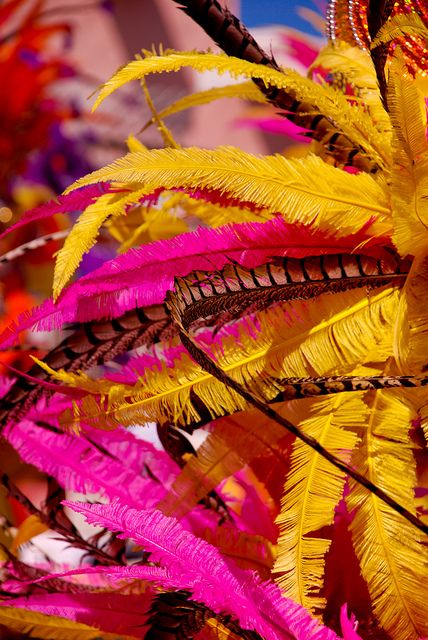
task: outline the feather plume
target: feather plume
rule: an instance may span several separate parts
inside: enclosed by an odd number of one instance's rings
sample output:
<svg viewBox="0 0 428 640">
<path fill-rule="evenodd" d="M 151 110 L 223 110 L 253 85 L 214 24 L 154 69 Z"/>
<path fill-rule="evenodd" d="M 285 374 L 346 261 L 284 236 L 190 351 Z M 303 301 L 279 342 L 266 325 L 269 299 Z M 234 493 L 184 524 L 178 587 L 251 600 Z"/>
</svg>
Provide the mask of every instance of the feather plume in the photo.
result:
<svg viewBox="0 0 428 640">
<path fill-rule="evenodd" d="M 64 618 L 77 623 L 75 631 L 79 631 L 79 624 L 85 625 L 89 623 L 93 627 L 101 629 L 103 639 L 105 631 L 110 639 L 113 634 L 128 637 L 134 637 L 140 635 L 139 628 L 147 622 L 147 610 L 152 596 L 137 595 L 139 596 L 104 593 L 64 594 L 49 593 L 30 595 L 26 597 L 12 599 L 13 607 L 23 614 L 23 620 L 30 611 L 52 617 L 53 626 L 58 617 Z M 67 638 L 70 636 L 61 633 L 61 627 L 57 622 L 56 629 L 56 638 Z M 64 619 L 65 634 L 67 632 L 67 623 Z M 93 638 L 100 637 L 100 629 L 97 636 L 87 636 Z M 2 609 L 0 609 L 0 621 L 2 617 Z M 72 638 L 86 637 L 77 635 Z M 6 606 L 10 603 L 6 600 Z"/>
<path fill-rule="evenodd" d="M 192 189 L 201 188 L 220 190 L 232 197 L 252 203 L 273 213 L 281 213 L 287 222 L 309 224 L 321 230 L 343 236 L 353 232 L 373 220 L 373 233 L 387 233 L 389 229 L 389 208 L 383 186 L 367 174 L 352 175 L 330 166 L 314 155 L 301 159 L 288 159 L 279 155 L 262 157 L 253 155 L 231 147 L 219 147 L 213 151 L 193 147 L 185 149 L 164 149 L 129 154 L 111 164 L 77 181 L 72 189 L 102 180 L 110 180 L 127 183 L 149 183 L 155 188 L 173 189 L 182 188 Z"/>
<path fill-rule="evenodd" d="M 145 187 L 124 195 L 122 192 L 102 195 L 85 209 L 78 219 L 65 240 L 64 245 L 58 253 L 55 268 L 53 288 L 54 301 L 57 299 L 62 289 L 78 267 L 84 254 L 95 244 L 99 229 L 106 219 L 124 214 L 127 207 L 142 201 L 145 197 L 153 192 L 149 185 Z"/>
<path fill-rule="evenodd" d="M 287 258 L 249 269 L 236 265 L 226 265 L 223 270 L 215 272 L 193 272 L 184 278 L 175 278 L 175 292 L 169 295 L 168 304 L 174 316 L 179 314 L 182 325 L 186 330 L 194 322 L 211 316 L 215 317 L 222 312 L 228 312 L 231 318 L 246 314 L 248 310 L 254 312 L 268 307 L 278 302 L 316 298 L 325 293 L 336 293 L 357 288 L 367 287 L 378 288 L 383 285 L 403 285 L 410 266 L 410 262 L 400 263 L 396 260 L 384 262 L 363 256 L 333 255 L 299 259 Z"/>
<path fill-rule="evenodd" d="M 318 536 L 317 532 L 333 523 L 336 505 L 341 499 L 345 481 L 345 475 L 334 468 L 323 457 L 296 440 L 291 458 L 291 468 L 286 481 L 281 506 L 281 512 L 275 520 L 280 527 L 280 536 L 278 540 L 278 555 L 274 570 L 277 575 L 277 581 L 286 595 L 313 611 L 324 609 L 325 599 L 320 596 L 324 575 L 324 557 L 330 546 L 330 540 L 324 536 Z M 364 406 L 360 397 L 349 397 L 345 394 L 339 397 L 326 400 L 312 405 L 310 417 L 299 425 L 302 430 L 311 435 L 328 450 L 334 453 L 347 462 L 358 441 L 357 435 L 349 430 L 353 427 L 360 427 L 363 420 L 361 408 Z"/>
<path fill-rule="evenodd" d="M 222 54 L 166 51 L 163 56 L 157 56 L 145 51 L 146 58 L 132 62 L 117 71 L 113 77 L 103 85 L 94 104 L 94 110 L 110 95 L 121 86 L 133 80 L 140 79 L 151 73 L 161 73 L 177 71 L 184 67 L 190 67 L 200 72 L 214 70 L 221 74 L 227 72 L 234 78 L 244 77 L 260 80 L 262 85 L 285 90 L 292 93 L 294 100 L 305 101 L 312 112 L 321 113 L 333 123 L 344 134 L 349 137 L 350 147 L 354 143 L 366 151 L 373 160 L 381 165 L 385 163 L 383 142 L 369 115 L 349 104 L 343 95 L 329 87 L 322 87 L 302 77 L 295 71 L 288 69 L 277 70 L 262 64 L 257 64 Z"/>
<path fill-rule="evenodd" d="M 119 498 L 135 506 L 146 505 L 146 508 L 151 508 L 164 496 L 165 490 L 161 484 L 149 478 L 141 477 L 141 467 L 138 474 L 121 461 L 105 454 L 83 437 L 59 433 L 42 428 L 27 420 L 24 420 L 8 429 L 5 436 L 18 452 L 22 459 L 55 478 L 65 488 L 80 492 L 101 493 L 111 499 Z"/>
<path fill-rule="evenodd" d="M 203 602 L 217 613 L 231 613 L 244 628 L 255 630 L 268 640 L 300 639 L 310 637 L 328 640 L 336 638 L 335 634 L 320 626 L 305 610 L 281 595 L 275 586 L 260 582 L 253 573 L 236 568 L 232 572 L 217 550 L 206 542 L 185 531 L 174 519 L 165 517 L 158 512 L 138 511 L 120 505 L 92 505 L 81 503 L 66 502 L 67 506 L 84 515 L 89 523 L 97 523 L 134 540 L 152 553 L 153 559 L 168 567 L 168 571 L 163 580 L 173 587 L 192 591 L 192 599 Z M 154 567 L 140 568 L 148 576 L 162 576 L 162 571 Z"/>
<path fill-rule="evenodd" d="M 79 369 L 87 369 L 95 365 L 107 362 L 125 351 L 157 342 L 166 333 L 171 337 L 171 321 L 164 307 L 159 305 L 146 310 L 138 309 L 121 316 L 121 321 L 100 321 L 80 326 L 45 356 L 46 362 L 52 367 L 73 371 Z M 22 415 L 43 395 L 50 391 L 60 392 L 68 395 L 71 391 L 59 386 L 55 386 L 45 380 L 48 375 L 35 364 L 27 374 L 19 374 L 18 378 L 8 394 L 3 399 L 0 417 L 1 422 L 15 421 Z"/>
<path fill-rule="evenodd" d="M 347 606 L 345 603 L 341 608 L 340 615 L 340 619 L 342 632 L 343 636 L 343 640 L 361 640 L 361 638 L 356 632 L 357 625 L 354 618 L 355 618 L 352 613 L 350 618 L 348 618 Z"/>
<path fill-rule="evenodd" d="M 1 239 L 10 233 L 30 223 L 50 217 L 57 214 L 66 213 L 83 210 L 88 206 L 97 198 L 101 197 L 107 190 L 108 186 L 104 183 L 97 183 L 66 195 L 59 196 L 57 200 L 53 200 L 38 207 L 28 211 L 21 216 L 18 222 L 6 229 L 0 236 Z"/>
<path fill-rule="evenodd" d="M 369 298 L 364 294 L 351 292 L 323 298 L 311 303 L 295 303 L 292 308 L 286 306 L 268 310 L 258 316 L 260 324 L 255 337 L 248 333 L 248 327 L 245 323 L 239 333 L 232 333 L 221 341 L 218 362 L 225 372 L 247 385 L 253 392 L 269 399 L 275 398 L 280 389 L 280 379 L 307 375 L 308 369 L 322 375 L 355 367 L 373 348 L 385 331 L 391 333 L 398 291 L 385 290 Z M 190 390 L 205 404 L 212 417 L 224 415 L 245 408 L 244 400 L 233 391 L 225 390 L 224 385 L 205 372 L 187 357 L 182 355 L 172 370 L 159 366 L 144 375 L 135 387 L 104 380 L 93 381 L 83 374 L 79 375 L 63 372 L 54 372 L 42 364 L 60 382 L 77 386 L 90 393 L 102 393 L 110 397 L 109 408 L 102 411 L 92 397 L 84 398 L 81 410 L 90 424 L 120 423 L 128 425 L 152 420 L 182 425 L 200 420 L 200 414 L 190 399 Z M 356 340 L 357 335 L 365 336 L 363 341 Z M 72 421 L 71 416 L 66 416 L 65 422 Z"/>
<path fill-rule="evenodd" d="M 426 635 L 428 631 L 426 617 L 424 612 L 427 599 L 425 575 L 428 557 L 421 535 L 375 496 L 363 491 L 351 481 L 351 492 L 348 499 L 349 509 L 355 513 L 351 526 L 355 550 L 359 558 L 362 574 L 365 579 L 372 598 L 375 613 L 383 629 L 394 637 L 404 640 L 415 640 Z M 353 459 L 354 466 L 380 487 L 386 490 L 410 510 L 414 512 L 415 463 L 408 433 L 411 421 L 415 416 L 407 402 L 393 391 L 388 392 L 369 392 L 365 399 L 366 408 L 361 414 L 367 425 L 361 432 L 362 442 Z"/>
<path fill-rule="evenodd" d="M 379 94 L 376 74 L 372 61 L 368 52 L 355 46 L 351 46 L 342 40 L 335 40 L 329 42 L 320 52 L 310 68 L 310 73 L 315 74 L 321 68 L 327 70 L 329 74 L 338 75 L 344 84 L 344 92 L 348 84 L 353 93 L 350 98 L 363 106 L 372 116 L 376 127 L 385 136 L 384 145 L 384 155 L 390 159 L 390 149 L 391 123 L 381 101 Z"/>
<path fill-rule="evenodd" d="M 120 462 L 126 461 L 126 467 L 133 470 L 136 474 L 141 475 L 147 465 L 150 469 L 151 473 L 165 488 L 169 487 L 178 471 L 178 467 L 169 457 L 164 451 L 158 449 L 150 442 L 138 438 L 125 428 L 120 428 L 108 432 L 85 427 L 83 434 L 84 438 L 98 447 L 108 451 L 113 458 Z"/>
<path fill-rule="evenodd" d="M 388 107 L 394 129 L 394 138 L 393 142 L 394 160 L 391 189 L 394 226 L 393 239 L 401 255 L 415 255 L 419 252 L 425 253 L 428 249 L 428 143 L 426 138 L 427 122 L 426 106 L 422 95 L 409 77 L 399 48 L 397 48 L 390 69 L 388 87 Z"/>
<path fill-rule="evenodd" d="M 101 317 L 117 317 L 137 306 L 142 307 L 163 302 L 166 292 L 172 288 L 174 277 L 184 275 L 195 269 L 206 270 L 219 269 L 229 262 L 235 262 L 251 268 L 268 261 L 272 256 L 285 256 L 302 257 L 316 253 L 353 250 L 361 243 L 366 243 L 371 224 L 357 228 L 354 235 L 336 239 L 335 230 L 330 233 L 315 233 L 310 227 L 289 225 L 278 217 L 266 223 L 247 223 L 219 228 L 215 230 L 201 228 L 194 232 L 132 250 L 106 263 L 98 269 L 80 279 L 65 290 L 56 304 L 50 299 L 34 310 L 19 317 L 15 326 L 7 328 L 0 337 L 0 347 L 8 347 L 16 342 L 19 333 L 27 329 L 48 331 L 60 328 L 64 323 L 83 322 Z M 378 250 L 378 242 L 384 242 L 382 237 L 368 243 Z"/>
<path fill-rule="evenodd" d="M 227 499 L 230 491 L 232 501 L 230 507 L 233 519 L 238 529 L 257 536 L 263 536 L 273 543 L 276 542 L 278 535 L 278 529 L 273 520 L 274 516 L 277 512 L 276 506 L 273 500 L 266 490 L 262 481 L 258 480 L 250 467 L 245 467 L 236 473 L 226 482 L 222 485 L 222 489 Z M 235 508 L 233 499 L 235 486 L 238 488 L 238 495 L 242 491 L 242 496 L 238 500 Z"/>
<path fill-rule="evenodd" d="M 401 371 L 411 371 L 417 373 L 426 372 L 428 362 L 427 349 L 428 327 L 427 300 L 426 295 L 428 280 L 428 255 L 415 259 L 399 300 L 394 331 L 394 356 Z M 420 397 L 414 395 L 414 405 L 418 403 Z"/>
<path fill-rule="evenodd" d="M 64 640 L 99 640 L 100 634 L 100 630 L 87 625 L 70 620 L 66 618 L 55 616 L 50 614 L 46 615 L 36 612 L 13 606 L 8 606 L 4 603 L 0 603 L 0 624 L 4 625 L 10 630 L 25 634 L 44 640 L 56 640 L 60 637 Z M 117 640 L 117 633 L 111 633 L 103 632 L 103 640 Z M 122 640 L 135 640 L 136 636 L 131 636 L 122 636 Z"/>
<path fill-rule="evenodd" d="M 397 14 L 393 16 L 386 22 L 381 27 L 371 44 L 371 49 L 375 49 L 382 44 L 388 44 L 395 40 L 404 36 L 417 36 L 426 40 L 428 37 L 428 28 L 415 10 L 404 14 Z"/>
</svg>

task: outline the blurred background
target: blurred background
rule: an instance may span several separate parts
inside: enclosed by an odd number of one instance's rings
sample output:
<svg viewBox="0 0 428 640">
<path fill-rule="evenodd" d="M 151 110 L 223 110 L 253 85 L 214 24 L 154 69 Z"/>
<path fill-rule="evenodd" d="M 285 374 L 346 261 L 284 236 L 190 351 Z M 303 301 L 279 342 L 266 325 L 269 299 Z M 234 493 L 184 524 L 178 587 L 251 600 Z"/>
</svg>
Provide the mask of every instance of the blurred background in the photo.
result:
<svg viewBox="0 0 428 640">
<path fill-rule="evenodd" d="M 72 0 L 46 0 L 45 5 L 51 13 L 50 20 L 63 19 L 69 23 L 72 32 L 67 57 L 80 72 L 73 82 L 62 83 L 61 91 L 75 100 L 83 112 L 89 109 L 91 102 L 86 100 L 88 95 L 120 66 L 133 57 L 142 49 L 162 46 L 181 50 L 198 49 L 203 50 L 213 45 L 210 39 L 169 0 L 113 0 L 109 2 L 100 2 Z M 305 66 L 286 39 L 289 34 L 298 35 L 294 30 L 301 30 L 306 36 L 306 40 L 318 48 L 322 30 L 322 3 L 315 4 L 310 0 L 271 0 L 265 3 L 252 0 L 231 0 L 228 5 L 256 34 L 263 46 L 274 51 L 280 63 L 305 71 Z M 226 140 L 247 150 L 265 152 L 280 147 L 284 140 L 277 140 L 260 131 L 236 126 L 236 120 L 243 112 L 242 103 L 229 101 L 173 115 L 168 123 L 184 146 L 197 140 L 200 146 L 212 147 Z M 102 151 L 97 144 L 91 150 L 89 159 L 97 164 L 103 164 L 109 151 L 116 158 L 117 148 L 130 132 L 138 133 L 149 115 L 137 83 L 133 91 L 128 87 L 113 95 L 91 120 L 92 126 L 96 126 L 102 138 Z M 150 89 L 155 98 L 157 109 L 161 109 L 174 100 L 188 93 L 221 84 L 226 80 L 214 74 L 195 74 L 184 72 L 150 79 Z M 148 129 L 140 138 L 147 146 L 159 146 L 160 142 L 156 130 Z M 75 131 L 83 124 L 74 122 L 68 126 Z M 210 126 L 213 117 L 217 127 Z"/>
</svg>

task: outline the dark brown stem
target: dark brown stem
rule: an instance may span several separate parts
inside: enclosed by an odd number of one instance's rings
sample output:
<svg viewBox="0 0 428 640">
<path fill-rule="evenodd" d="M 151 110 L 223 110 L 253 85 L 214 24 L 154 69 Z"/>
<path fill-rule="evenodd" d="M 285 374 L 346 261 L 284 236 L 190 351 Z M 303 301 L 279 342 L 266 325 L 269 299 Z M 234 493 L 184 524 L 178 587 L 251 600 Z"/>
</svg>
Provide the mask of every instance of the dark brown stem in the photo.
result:
<svg viewBox="0 0 428 640">
<path fill-rule="evenodd" d="M 350 476 L 359 484 L 363 486 L 425 534 L 428 534 L 428 526 L 423 523 L 413 514 L 380 488 L 327 450 L 314 438 L 304 432 L 280 415 L 265 402 L 254 396 L 243 386 L 228 376 L 182 329 L 179 334 L 181 341 L 190 354 L 202 368 L 227 386 L 235 391 L 251 405 L 255 407 L 265 415 L 279 424 L 302 441 L 327 460 L 342 472 Z"/>
</svg>

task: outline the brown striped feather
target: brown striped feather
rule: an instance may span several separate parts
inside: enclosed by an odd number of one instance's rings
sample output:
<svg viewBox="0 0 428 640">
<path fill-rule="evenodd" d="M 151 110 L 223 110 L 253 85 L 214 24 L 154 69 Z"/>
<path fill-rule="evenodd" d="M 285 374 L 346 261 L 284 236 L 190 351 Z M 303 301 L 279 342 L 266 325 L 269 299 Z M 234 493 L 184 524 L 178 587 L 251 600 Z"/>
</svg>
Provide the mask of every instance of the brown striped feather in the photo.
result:
<svg viewBox="0 0 428 640">
<path fill-rule="evenodd" d="M 293 92 L 265 85 L 263 81 L 254 79 L 255 84 L 273 105 L 283 111 L 285 116 L 296 124 L 308 130 L 313 138 L 318 141 L 337 162 L 342 165 L 351 165 L 364 171 L 371 173 L 378 171 L 380 167 L 368 157 L 364 150 L 355 144 L 337 128 L 336 124 L 328 117 L 317 111 L 312 104 L 298 100 Z M 245 27 L 229 10 L 224 8 L 215 0 L 174 0 L 186 14 L 202 27 L 207 34 L 229 55 L 237 57 L 247 61 L 268 66 L 276 70 L 281 71 L 274 58 L 266 53 L 258 44 Z"/>
<path fill-rule="evenodd" d="M 231 636 L 245 640 L 262 640 L 259 634 L 253 631 L 241 629 L 237 623 L 228 616 L 215 614 L 212 610 L 200 603 L 190 600 L 190 593 L 185 590 L 173 592 L 165 592 L 156 596 L 151 605 L 149 621 L 150 627 L 145 636 L 145 640 L 193 640 L 210 619 L 215 619 L 231 632 Z"/>
<path fill-rule="evenodd" d="M 169 335 L 171 328 L 171 321 L 164 305 L 157 305 L 152 307 L 140 308 L 127 312 L 119 318 L 89 322 L 78 325 L 71 335 L 67 337 L 44 357 L 44 361 L 53 369 L 63 369 L 70 372 L 87 369 L 93 366 L 112 360 L 119 354 L 146 344 L 151 344 Z M 0 416 L 0 424 L 15 421 L 24 415 L 29 409 L 48 390 L 23 377 L 18 379 L 1 401 Z M 37 365 L 34 365 L 27 374 L 41 381 L 49 378 L 48 374 Z"/>
<path fill-rule="evenodd" d="M 304 300 L 316 297 L 324 293 L 336 293 L 356 288 L 367 287 L 374 288 L 390 284 L 403 285 L 411 264 L 406 261 L 400 261 L 392 256 L 390 260 L 377 260 L 367 256 L 355 254 L 347 255 L 338 254 L 303 258 L 282 258 L 253 269 L 249 269 L 233 264 L 228 264 L 223 270 L 216 272 L 194 272 L 183 278 L 176 278 L 175 283 L 176 294 L 173 299 L 185 329 L 198 319 L 226 312 L 232 317 L 237 317 L 247 310 L 258 311 L 274 303 L 295 300 Z"/>
</svg>

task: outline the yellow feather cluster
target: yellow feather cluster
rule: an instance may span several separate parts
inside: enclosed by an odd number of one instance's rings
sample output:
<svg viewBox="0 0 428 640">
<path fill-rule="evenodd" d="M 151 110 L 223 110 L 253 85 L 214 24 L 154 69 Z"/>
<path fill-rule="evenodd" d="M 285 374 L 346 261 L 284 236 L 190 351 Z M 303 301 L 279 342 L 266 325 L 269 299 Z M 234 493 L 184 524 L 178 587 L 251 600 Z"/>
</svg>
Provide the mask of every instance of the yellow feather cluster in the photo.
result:
<svg viewBox="0 0 428 640">
<path fill-rule="evenodd" d="M 428 366 L 428 157 L 426 100 L 420 80 L 409 76 L 398 46 L 388 69 L 387 111 L 380 100 L 374 68 L 367 53 L 336 41 L 322 51 L 312 68 L 327 67 L 355 89 L 351 101 L 342 93 L 287 70 L 278 71 L 221 54 L 167 51 L 162 55 L 150 54 L 123 67 L 102 88 L 94 107 L 130 80 L 142 80 L 151 73 L 174 72 L 186 67 L 200 71 L 213 70 L 238 78 L 256 78 L 271 86 L 288 91 L 329 120 L 382 169 L 377 175 L 352 175 L 311 154 L 302 159 L 273 156 L 259 157 L 228 146 L 207 150 L 195 147 L 146 150 L 134 138 L 129 141 L 130 154 L 76 182 L 71 189 L 101 181 L 116 182 L 123 191 L 102 196 L 85 210 L 58 256 L 54 287 L 56 298 L 96 238 L 100 227 L 110 217 L 110 229 L 122 243 L 122 249 L 152 238 L 157 223 L 168 218 L 172 236 L 180 230 L 171 223 L 171 213 L 178 209 L 184 220 L 193 216 L 212 226 L 229 221 L 266 220 L 279 213 L 288 223 L 301 223 L 340 238 L 364 229 L 369 237 L 389 236 L 400 255 L 414 260 L 404 289 L 385 288 L 377 292 L 357 291 L 322 297 L 309 303 L 282 304 L 258 313 L 254 325 L 233 336 L 220 333 L 214 355 L 219 366 L 233 379 L 269 402 L 282 390 L 279 378 L 369 372 L 372 376 L 385 373 L 419 374 Z M 418 483 L 411 426 L 418 418 L 428 434 L 428 392 L 425 388 L 415 393 L 393 390 L 345 395 L 280 408 L 287 417 L 293 411 L 300 427 L 415 514 L 414 490 Z M 379 624 L 393 640 L 414 640 L 427 635 L 425 573 L 428 559 L 418 531 L 365 489 L 351 481 L 347 499 L 353 543 Z M 185 355 L 175 360 L 173 368 L 164 365 L 162 347 L 154 352 L 160 356 L 158 368 L 147 370 L 134 386 L 116 383 L 106 379 L 94 380 L 84 373 L 55 372 L 40 363 L 58 381 L 84 390 L 89 394 L 62 418 L 65 425 L 76 424 L 83 416 L 88 423 L 103 428 L 154 421 L 184 426 L 201 418 L 191 399 L 196 396 L 208 407 L 213 419 L 248 409 L 245 401 Z M 318 614 L 323 612 L 325 557 L 331 543 L 328 532 L 334 521 L 336 506 L 343 494 L 346 478 L 321 457 L 301 443 L 295 443 L 277 521 L 280 531 L 275 568 L 276 579 L 286 594 Z M 257 421 L 244 428 L 237 417 L 227 418 L 210 434 L 196 457 L 190 457 L 161 506 L 165 513 L 182 516 L 221 482 L 254 459 L 267 444 L 274 449 L 282 435 L 271 426 L 262 436 Z M 216 99 L 231 97 L 265 101 L 250 82 L 186 96 L 155 116 L 152 121 Z M 421 22 L 413 14 L 389 21 L 374 40 L 374 47 L 406 34 L 421 36 Z M 203 188 L 255 206 L 239 208 L 202 203 L 186 194 L 168 191 Z M 136 208 L 124 223 L 118 217 L 145 194 L 161 188 L 164 199 L 154 214 Z"/>
</svg>

